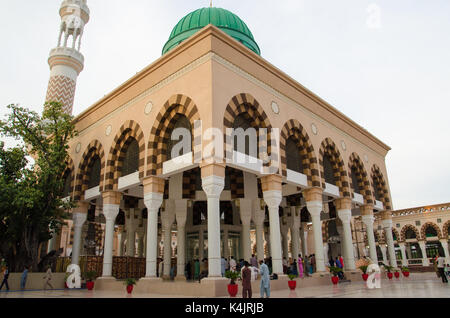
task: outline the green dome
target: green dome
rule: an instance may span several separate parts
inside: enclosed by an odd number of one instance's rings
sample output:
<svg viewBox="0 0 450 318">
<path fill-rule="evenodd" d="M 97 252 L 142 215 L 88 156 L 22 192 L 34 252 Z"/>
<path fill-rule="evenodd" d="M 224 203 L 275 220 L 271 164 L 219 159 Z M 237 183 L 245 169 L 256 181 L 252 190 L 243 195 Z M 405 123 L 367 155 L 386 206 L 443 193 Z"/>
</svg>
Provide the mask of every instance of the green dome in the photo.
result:
<svg viewBox="0 0 450 318">
<path fill-rule="evenodd" d="M 174 48 L 206 26 L 210 24 L 214 25 L 259 55 L 260 55 L 260 51 L 259 47 L 255 41 L 253 36 L 246 24 L 236 15 L 225 9 L 212 7 L 199 9 L 189 14 L 180 20 L 173 30 L 168 40 L 163 49 L 163 55 Z"/>
</svg>

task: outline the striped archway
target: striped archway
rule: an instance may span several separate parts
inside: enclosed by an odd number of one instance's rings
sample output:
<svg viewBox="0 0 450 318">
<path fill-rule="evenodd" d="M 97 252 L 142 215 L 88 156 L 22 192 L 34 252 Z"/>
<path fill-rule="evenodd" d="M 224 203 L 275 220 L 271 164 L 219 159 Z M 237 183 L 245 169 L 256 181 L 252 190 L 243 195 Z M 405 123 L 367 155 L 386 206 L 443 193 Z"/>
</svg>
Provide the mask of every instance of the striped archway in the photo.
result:
<svg viewBox="0 0 450 318">
<path fill-rule="evenodd" d="M 373 194 L 373 198 L 377 198 L 376 197 L 375 193 L 377 192 L 381 198 L 383 203 L 386 210 L 391 210 L 392 208 L 389 197 L 389 195 L 386 182 L 385 181 L 383 174 L 382 174 L 380 169 L 375 163 L 372 167 L 371 172 L 371 179 Z M 375 180 L 377 184 L 377 189 L 375 189 Z"/>
<path fill-rule="evenodd" d="M 340 194 L 340 197 L 345 197 L 350 198 L 351 194 L 349 185 L 347 172 L 342 158 L 338 149 L 335 144 L 330 138 L 327 138 L 322 142 L 319 153 L 319 166 L 321 177 L 322 184 L 322 188 L 325 189 L 325 177 L 323 159 L 326 154 L 331 158 L 331 163 L 333 166 L 334 176 L 336 180 L 336 186 L 338 186 Z"/>
<path fill-rule="evenodd" d="M 281 131 L 280 138 L 280 148 L 281 168 L 283 176 L 287 176 L 287 163 L 286 144 L 288 139 L 293 136 L 296 142 L 302 158 L 303 173 L 307 176 L 308 185 L 314 187 L 320 187 L 321 183 L 320 180 L 318 162 L 312 145 L 309 137 L 306 131 L 300 123 L 300 122 L 294 119 L 292 119 L 286 122 Z"/>
<path fill-rule="evenodd" d="M 99 156 L 101 164 L 100 181 L 100 192 L 103 188 L 104 179 L 105 163 L 105 153 L 101 144 L 98 140 L 93 140 L 87 147 L 81 159 L 76 178 L 75 185 L 75 189 L 74 200 L 77 201 L 84 199 L 84 191 L 87 190 L 91 168 L 90 165 L 95 156 Z"/>
<path fill-rule="evenodd" d="M 139 146 L 139 177 L 141 180 L 144 176 L 145 141 L 143 132 L 139 125 L 134 121 L 128 119 L 120 128 L 114 139 L 114 141 L 108 155 L 108 159 L 106 163 L 106 171 L 105 190 L 117 190 L 119 177 L 121 177 L 122 169 L 123 164 L 128 147 L 133 140 L 136 140 Z"/>
<path fill-rule="evenodd" d="M 449 234 L 450 220 L 448 220 L 443 226 L 443 231 L 442 229 L 443 237 L 444 239 L 448 239 Z"/>
<path fill-rule="evenodd" d="M 415 226 L 408 224 L 404 226 L 403 226 L 400 234 L 401 240 L 402 241 L 406 241 L 406 232 L 409 228 L 410 229 L 414 231 L 416 235 L 416 239 L 419 241 L 421 238 L 420 232 L 419 231 Z"/>
<path fill-rule="evenodd" d="M 272 149 L 271 144 L 272 146 L 273 138 L 271 131 L 272 127 L 266 114 L 257 100 L 251 95 L 246 93 L 242 93 L 233 97 L 227 106 L 224 115 L 224 119 L 223 123 L 224 127 L 225 150 L 225 158 L 232 158 L 233 150 L 232 130 L 235 118 L 242 114 L 244 114 L 253 128 L 259 132 L 259 137 L 262 136 L 258 128 L 263 128 L 267 129 L 267 146 L 264 142 L 264 138 L 258 138 L 258 149 L 261 153 L 271 155 L 273 151 L 273 160 L 278 160 L 275 147 Z M 269 162 L 264 162 L 265 166 L 269 165 Z M 265 158 L 259 158 L 264 161 Z"/>
<path fill-rule="evenodd" d="M 398 231 L 394 228 L 392 228 L 392 233 L 394 237 L 394 234 L 396 239 L 393 240 L 396 241 L 399 243 L 404 242 L 401 240 L 401 236 L 400 236 Z"/>
<path fill-rule="evenodd" d="M 354 151 L 349 158 L 348 168 L 349 180 L 351 187 L 349 188 L 354 189 L 354 185 L 353 185 L 351 176 L 352 168 L 356 170 L 357 173 L 356 176 L 359 188 L 361 189 L 363 197 L 364 197 L 365 204 L 373 204 L 374 202 L 371 189 L 370 184 L 366 170 L 363 163 L 358 154 L 357 155 Z"/>
<path fill-rule="evenodd" d="M 71 198 L 73 195 L 75 184 L 75 168 L 74 163 L 71 157 L 69 156 L 68 155 L 66 162 L 66 168 L 62 174 L 63 180 L 64 181 L 67 176 L 70 175 L 70 188 L 69 192 Z"/>
<path fill-rule="evenodd" d="M 422 240 L 426 240 L 426 231 L 428 227 L 431 227 L 435 229 L 437 233 L 437 237 L 440 239 L 444 238 L 442 235 L 442 233 L 438 225 L 432 222 L 428 222 L 424 224 L 423 224 L 420 231 L 421 236 Z"/>
<path fill-rule="evenodd" d="M 167 157 L 166 151 L 168 142 L 171 137 L 170 135 L 178 119 L 182 116 L 186 116 L 190 123 L 193 130 L 191 134 L 195 137 L 192 139 L 194 159 L 196 161 L 201 159 L 201 143 L 194 143 L 194 139 L 202 134 L 201 129 L 200 117 L 197 107 L 190 97 L 179 94 L 171 97 L 164 105 L 156 117 L 155 122 L 150 132 L 150 136 L 148 144 L 147 167 L 146 175 L 149 176 L 162 174 L 163 163 L 166 161 Z"/>
</svg>

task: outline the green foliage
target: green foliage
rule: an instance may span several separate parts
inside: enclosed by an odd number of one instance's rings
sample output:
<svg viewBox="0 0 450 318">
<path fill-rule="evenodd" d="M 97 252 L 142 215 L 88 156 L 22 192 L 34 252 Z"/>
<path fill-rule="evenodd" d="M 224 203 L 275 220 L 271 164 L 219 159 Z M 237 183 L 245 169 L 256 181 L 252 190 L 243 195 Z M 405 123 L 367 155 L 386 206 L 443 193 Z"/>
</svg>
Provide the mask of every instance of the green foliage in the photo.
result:
<svg viewBox="0 0 450 318">
<path fill-rule="evenodd" d="M 236 280 L 236 279 L 240 278 L 240 272 L 232 271 L 226 271 L 225 273 L 225 277 L 230 279 L 230 284 L 234 285 Z"/>
<path fill-rule="evenodd" d="M 402 266 L 401 269 L 402 272 L 410 272 L 409 268 L 405 266 Z"/>
<path fill-rule="evenodd" d="M 383 264 L 384 267 L 387 272 L 390 273 L 393 271 L 394 267 L 392 266 Z"/>
<path fill-rule="evenodd" d="M 87 281 L 94 281 L 92 280 L 96 279 L 97 275 L 96 271 L 89 271 L 85 273 L 85 277 Z"/>
<path fill-rule="evenodd" d="M 368 266 L 367 265 L 363 265 L 358 268 L 364 273 L 362 274 L 367 274 L 367 270 Z"/>
<path fill-rule="evenodd" d="M 342 269 L 340 267 L 332 266 L 330 268 L 329 266 L 330 272 L 331 274 L 332 272 L 333 276 L 337 276 L 339 272 L 342 272 Z"/>
<path fill-rule="evenodd" d="M 297 275 L 289 274 L 288 277 L 291 281 L 297 278 Z"/>
<path fill-rule="evenodd" d="M 44 107 L 44 111 L 42 117 L 36 113 L 16 105 L 6 106 L 10 112 L 5 119 L 0 121 L 0 137 L 12 137 L 19 142 L 14 148 L 5 149 L 4 143 L 0 143 L 0 196 L 0 254 L 7 259 L 13 271 L 21 271 L 24 265 L 30 265 L 34 271 L 38 270 L 38 252 L 40 244 L 50 240 L 52 231 L 57 233 L 67 216 L 66 210 L 75 206 L 70 202 L 65 202 L 61 200 L 64 190 L 64 172 L 67 167 L 68 156 L 67 152 L 69 140 L 76 135 L 72 117 L 63 112 L 61 103 L 47 103 Z M 31 156 L 34 160 L 34 164 L 28 161 L 27 156 Z"/>
<path fill-rule="evenodd" d="M 127 278 L 125 281 L 125 285 L 128 286 L 132 285 L 136 285 L 136 280 L 132 278 Z"/>
</svg>

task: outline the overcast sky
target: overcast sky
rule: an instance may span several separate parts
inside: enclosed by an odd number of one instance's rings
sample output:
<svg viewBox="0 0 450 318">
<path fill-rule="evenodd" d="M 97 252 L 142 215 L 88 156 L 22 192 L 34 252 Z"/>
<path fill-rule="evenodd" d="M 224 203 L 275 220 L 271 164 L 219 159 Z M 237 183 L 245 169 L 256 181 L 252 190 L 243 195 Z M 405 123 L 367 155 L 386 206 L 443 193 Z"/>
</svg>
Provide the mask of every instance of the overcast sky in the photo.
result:
<svg viewBox="0 0 450 318">
<path fill-rule="evenodd" d="M 398 209 L 438 203 L 450 202 L 450 1 L 390 0 L 369 1 L 365 0 L 213 0 L 214 6 L 225 8 L 240 16 L 248 25 L 262 51 L 262 57 L 317 94 L 391 147 L 386 161 L 394 208 Z M 172 29 L 181 18 L 193 10 L 209 5 L 209 0 L 88 0 L 92 18 L 85 29 L 81 51 L 85 57 L 85 69 L 78 78 L 74 110 L 75 116 L 161 56 L 161 51 Z M 16 1 L 0 0 L 0 115 L 3 119 L 7 103 L 17 103 L 40 112 L 45 97 L 49 75 L 47 60 L 50 49 L 56 46 L 60 19 L 57 13 L 62 0 Z"/>
</svg>

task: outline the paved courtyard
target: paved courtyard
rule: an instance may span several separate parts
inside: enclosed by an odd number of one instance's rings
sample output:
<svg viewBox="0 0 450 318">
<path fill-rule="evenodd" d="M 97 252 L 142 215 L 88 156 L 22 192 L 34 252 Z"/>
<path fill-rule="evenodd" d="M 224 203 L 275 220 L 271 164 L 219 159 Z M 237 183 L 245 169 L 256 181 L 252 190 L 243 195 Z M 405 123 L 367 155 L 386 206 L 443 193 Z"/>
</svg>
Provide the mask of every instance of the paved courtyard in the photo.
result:
<svg viewBox="0 0 450 318">
<path fill-rule="evenodd" d="M 343 283 L 337 286 L 329 285 L 303 288 L 299 287 L 294 291 L 287 290 L 276 291 L 272 291 L 271 298 L 328 298 L 332 297 L 337 298 L 450 298 L 450 284 L 444 284 L 438 279 L 434 273 L 425 273 L 423 274 L 414 274 L 414 279 L 382 280 L 381 289 L 368 290 L 363 282 Z M 130 295 L 126 294 L 124 286 L 124 292 L 100 291 L 74 290 L 33 291 L 17 292 L 0 292 L 0 298 L 185 298 L 185 296 L 134 293 Z M 254 299 L 259 297 L 259 289 L 253 292 Z"/>
</svg>

